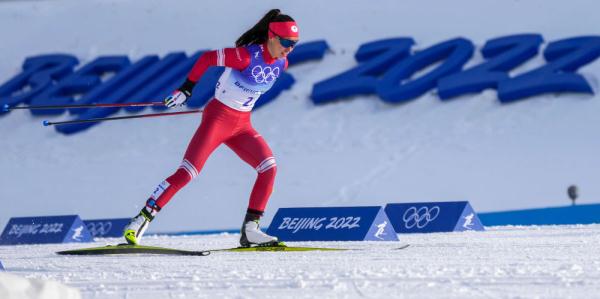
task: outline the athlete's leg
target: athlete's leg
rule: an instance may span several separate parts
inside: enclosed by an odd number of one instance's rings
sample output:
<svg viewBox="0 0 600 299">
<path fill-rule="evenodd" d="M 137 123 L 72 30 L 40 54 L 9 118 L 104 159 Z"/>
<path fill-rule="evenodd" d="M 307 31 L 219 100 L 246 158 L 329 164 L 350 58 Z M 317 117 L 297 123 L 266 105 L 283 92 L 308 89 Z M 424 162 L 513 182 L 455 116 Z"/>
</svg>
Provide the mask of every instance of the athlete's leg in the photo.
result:
<svg viewBox="0 0 600 299">
<path fill-rule="evenodd" d="M 246 247 L 253 245 L 269 245 L 277 243 L 277 238 L 266 234 L 261 231 L 259 227 L 259 221 L 264 211 L 269 198 L 272 192 L 277 167 L 272 152 L 262 136 L 249 126 L 248 129 L 225 142 L 237 155 L 251 166 L 255 168 L 258 174 L 252 191 L 250 197 L 248 209 L 242 225 L 240 241 L 241 246 Z"/>
<path fill-rule="evenodd" d="M 262 136 L 252 128 L 250 128 L 241 133 L 227 140 L 225 144 L 231 148 L 238 156 L 257 171 L 257 178 L 251 193 L 249 201 L 248 210 L 256 214 L 262 215 L 268 202 L 268 200 L 272 192 L 277 169 L 275 159 L 270 148 Z"/>
<path fill-rule="evenodd" d="M 177 170 L 157 187 L 150 198 L 155 200 L 156 205 L 159 209 L 165 206 L 176 193 L 198 175 L 211 153 L 222 143 L 226 136 L 224 133 L 229 133 L 229 130 L 224 130 L 219 122 L 204 120 L 192 138 L 189 144 L 181 164 Z"/>
<path fill-rule="evenodd" d="M 133 244 L 138 244 L 149 223 L 155 216 L 169 201 L 179 190 L 196 177 L 207 159 L 214 150 L 231 134 L 232 126 L 213 106 L 208 106 L 203 115 L 202 122 L 192 138 L 189 144 L 183 160 L 177 171 L 157 186 L 138 215 L 131 220 L 129 224 L 125 227 L 124 236 L 128 243 Z"/>
</svg>

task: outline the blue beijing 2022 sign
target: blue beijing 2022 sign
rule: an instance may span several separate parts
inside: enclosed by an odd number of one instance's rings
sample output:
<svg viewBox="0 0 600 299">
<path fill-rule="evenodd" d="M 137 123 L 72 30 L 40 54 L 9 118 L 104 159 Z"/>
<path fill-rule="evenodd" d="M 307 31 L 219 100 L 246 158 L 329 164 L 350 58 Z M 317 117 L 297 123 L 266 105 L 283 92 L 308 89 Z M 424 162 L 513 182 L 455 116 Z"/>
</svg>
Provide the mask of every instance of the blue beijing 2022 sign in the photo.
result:
<svg viewBox="0 0 600 299">
<path fill-rule="evenodd" d="M 89 242 L 93 241 L 91 236 L 83 222 L 78 215 L 67 215 L 65 216 L 25 217 L 14 217 L 10 219 L 0 238 L 0 245 L 33 244 L 58 243 Z"/>
<path fill-rule="evenodd" d="M 314 84 L 311 94 L 312 102 L 319 104 L 342 100 L 356 95 L 375 94 L 386 103 L 403 103 L 417 98 L 436 88 L 439 99 L 445 101 L 464 95 L 481 92 L 485 89 L 496 89 L 500 103 L 508 103 L 546 93 L 568 92 L 593 94 L 592 87 L 582 75 L 576 73 L 578 69 L 600 57 L 600 36 L 576 36 L 547 43 L 543 51 L 544 64 L 534 68 L 519 72 L 518 68 L 537 56 L 544 40 L 541 34 L 526 33 L 497 37 L 486 41 L 480 51 L 484 60 L 465 68 L 476 52 L 472 41 L 461 37 L 444 41 L 419 50 L 413 50 L 414 40 L 407 36 L 374 41 L 361 45 L 355 55 L 357 66 Z M 161 58 L 155 55 L 145 56 L 133 63 L 127 56 L 101 56 L 75 70 L 80 61 L 71 54 L 49 54 L 30 57 L 23 62 L 22 72 L 0 86 L 0 107 L 23 104 L 46 105 L 127 103 L 159 101 L 179 86 L 203 50 L 189 56 L 180 52 L 171 53 Z M 224 67 L 213 67 L 208 70 L 198 83 L 187 105 L 193 108 L 202 107 L 214 94 L 214 87 Z M 290 67 L 302 62 L 322 59 L 329 47 L 324 40 L 299 44 L 288 58 Z M 146 107 L 126 107 L 128 108 L 68 109 L 73 120 L 107 117 L 121 110 L 131 113 L 142 111 Z M 261 97 L 254 107 L 258 108 L 274 100 L 283 90 L 290 89 L 296 80 L 288 73 L 282 73 L 271 90 Z M 64 134 L 74 134 L 99 123 L 57 125 L 54 129 Z M 30 110 L 33 115 L 62 115 L 66 109 Z M 166 107 L 153 107 L 154 110 L 162 110 Z M 0 116 L 5 115 L 7 111 L 0 111 Z"/>
<path fill-rule="evenodd" d="M 394 241 L 398 240 L 396 234 L 392 228 L 390 222 L 382 208 L 378 206 L 368 206 L 364 207 L 336 207 L 280 208 L 274 217 L 266 233 L 276 236 L 282 241 Z"/>
<path fill-rule="evenodd" d="M 398 233 L 421 233 L 442 232 L 465 231 L 483 231 L 484 228 L 480 220 L 470 204 L 466 201 L 459 201 L 457 202 L 441 202 L 419 203 L 393 203 L 386 205 L 385 210 L 393 226 L 394 230 Z"/>
</svg>

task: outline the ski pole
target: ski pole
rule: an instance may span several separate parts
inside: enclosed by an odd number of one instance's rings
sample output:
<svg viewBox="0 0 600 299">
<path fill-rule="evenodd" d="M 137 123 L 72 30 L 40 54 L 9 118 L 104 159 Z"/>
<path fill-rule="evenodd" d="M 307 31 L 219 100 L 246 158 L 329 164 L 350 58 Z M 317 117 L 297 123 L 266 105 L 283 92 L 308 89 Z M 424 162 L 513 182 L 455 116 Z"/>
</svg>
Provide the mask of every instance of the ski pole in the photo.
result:
<svg viewBox="0 0 600 299">
<path fill-rule="evenodd" d="M 111 117 L 101 118 L 97 118 L 78 120 L 67 121 L 51 122 L 46 120 L 42 121 L 44 126 L 56 125 L 69 124 L 75 124 L 95 122 L 114 120 L 128 119 L 141 118 L 153 117 L 168 116 L 184 114 L 200 113 L 204 110 L 200 109 L 197 109 L 195 110 L 183 111 L 179 112 L 157 113 L 151 114 L 147 114 L 128 116 Z"/>
<path fill-rule="evenodd" d="M 4 104 L 2 109 L 5 113 L 11 110 L 24 109 L 30 110 L 41 109 L 54 109 L 77 108 L 99 108 L 122 107 L 135 107 L 158 106 L 165 106 L 164 102 L 138 102 L 136 103 L 110 103 L 102 104 L 104 103 L 90 104 L 84 104 L 62 105 L 54 105 L 32 106 L 19 106 L 11 107 L 7 104 Z"/>
</svg>

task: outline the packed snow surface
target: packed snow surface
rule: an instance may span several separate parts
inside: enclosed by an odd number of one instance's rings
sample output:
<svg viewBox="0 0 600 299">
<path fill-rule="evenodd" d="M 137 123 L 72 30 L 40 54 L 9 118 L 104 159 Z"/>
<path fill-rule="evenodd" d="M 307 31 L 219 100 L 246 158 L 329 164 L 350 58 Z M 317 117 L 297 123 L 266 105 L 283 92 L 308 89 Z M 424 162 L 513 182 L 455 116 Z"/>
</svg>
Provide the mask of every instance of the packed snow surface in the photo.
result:
<svg viewBox="0 0 600 299">
<path fill-rule="evenodd" d="M 104 239 L 94 243 L 54 245 L 0 246 L 0 256 L 8 272 L 30 278 L 51 279 L 79 289 L 84 298 L 244 298 L 440 298 L 600 298 L 600 257 L 597 252 L 600 241 L 600 225 L 579 226 L 507 227 L 488 228 L 486 232 L 473 232 L 399 235 L 400 242 L 288 242 L 295 246 L 315 246 L 358 249 L 344 252 L 253 252 L 247 253 L 215 252 L 205 257 L 137 255 L 97 256 L 58 256 L 55 251 L 118 243 L 118 239 Z M 151 236 L 144 239 L 144 244 L 193 250 L 222 248 L 236 246 L 239 234 L 199 236 Z M 412 246 L 401 250 L 393 250 L 406 242 Z"/>
</svg>

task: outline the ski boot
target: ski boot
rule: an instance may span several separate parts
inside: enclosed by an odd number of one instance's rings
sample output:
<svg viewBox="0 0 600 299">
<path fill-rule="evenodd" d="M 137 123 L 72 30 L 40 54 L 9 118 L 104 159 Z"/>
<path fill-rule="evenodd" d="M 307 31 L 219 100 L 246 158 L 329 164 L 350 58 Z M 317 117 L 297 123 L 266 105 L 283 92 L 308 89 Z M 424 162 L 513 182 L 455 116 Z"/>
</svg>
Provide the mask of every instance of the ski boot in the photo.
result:
<svg viewBox="0 0 600 299">
<path fill-rule="evenodd" d="M 241 247 L 262 246 L 280 246 L 277 237 L 272 236 L 268 235 L 260 230 L 259 225 L 259 218 L 255 215 L 247 214 L 242 227 L 241 232 L 240 243 Z"/>
<path fill-rule="evenodd" d="M 141 239 L 147 228 L 149 224 L 154 218 L 156 214 L 160 209 L 155 203 L 154 199 L 149 199 L 146 204 L 146 207 L 143 208 L 138 215 L 131 219 L 129 223 L 125 226 L 124 230 L 123 235 L 128 244 L 133 245 L 139 245 Z"/>
</svg>

